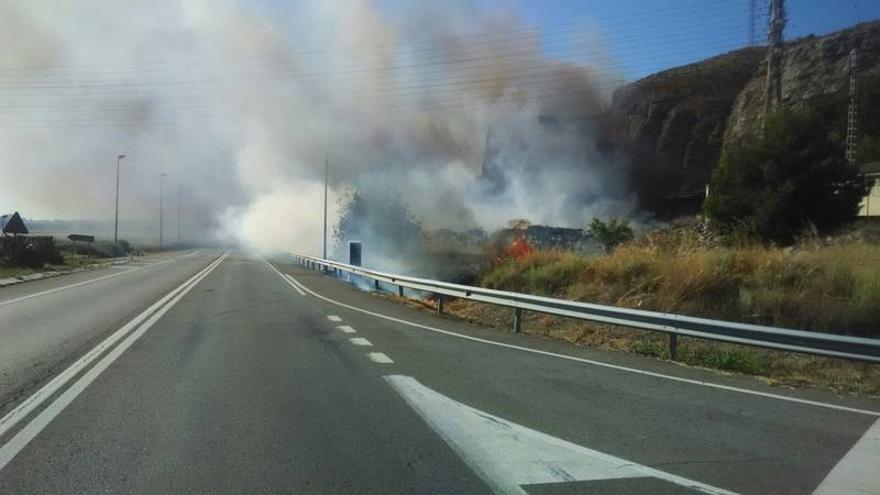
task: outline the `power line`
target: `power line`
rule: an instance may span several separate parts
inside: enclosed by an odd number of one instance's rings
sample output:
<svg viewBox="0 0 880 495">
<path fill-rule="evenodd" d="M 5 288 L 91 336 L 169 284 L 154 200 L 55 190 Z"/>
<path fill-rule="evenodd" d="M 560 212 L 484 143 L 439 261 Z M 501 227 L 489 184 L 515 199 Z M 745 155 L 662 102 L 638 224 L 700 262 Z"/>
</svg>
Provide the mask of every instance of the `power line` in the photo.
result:
<svg viewBox="0 0 880 495">
<path fill-rule="evenodd" d="M 536 58 L 550 60 L 553 54 L 539 51 L 532 47 L 514 47 L 505 51 L 483 52 L 478 51 L 465 57 L 448 58 L 440 61 L 405 63 L 396 63 L 379 68 L 371 67 L 340 70 L 328 70 L 315 72 L 288 70 L 275 70 L 265 73 L 249 74 L 238 74 L 238 80 L 244 79 L 309 78 L 331 78 L 335 76 L 349 76 L 363 74 L 372 77 L 391 72 L 414 69 L 440 69 L 453 70 L 457 68 L 477 68 L 487 61 L 499 61 L 503 60 L 518 61 L 519 58 L 532 59 Z M 185 79 L 133 80 L 110 81 L 98 79 L 93 82 L 80 82 L 40 84 L 12 84 L 0 82 L 0 89 L 9 90 L 34 91 L 52 89 L 100 89 L 110 87 L 124 87 L 141 88 L 170 85 L 203 84 L 217 81 L 222 79 L 201 78 L 203 79 Z M 737 27 L 724 30 L 715 29 L 710 32 L 717 35 L 739 34 Z M 689 39 L 694 32 L 683 31 L 666 38 Z M 608 55 L 607 49 L 593 52 Z M 717 37 L 707 41 L 713 44 L 718 42 Z M 699 29 L 696 34 L 704 33 L 706 29 Z M 557 47 L 570 52 L 570 47 Z M 628 46 L 624 43 L 621 47 Z"/>
<path fill-rule="evenodd" d="M 485 33 L 472 38 L 466 54 L 445 55 L 409 63 L 405 60 L 378 67 L 361 67 L 313 72 L 300 72 L 266 66 L 270 71 L 195 79 L 152 78 L 138 81 L 107 81 L 107 73 L 97 72 L 94 80 L 71 79 L 88 73 L 18 74 L 5 72 L 28 68 L 0 69 L 0 96 L 7 95 L 0 103 L 4 115 L 20 114 L 34 116 L 41 110 L 46 110 L 49 118 L 0 120 L 3 128 L 66 125 L 130 125 L 135 127 L 186 124 L 229 116 L 226 112 L 247 104 L 247 110 L 269 107 L 272 101 L 294 101 L 276 82 L 298 82 L 298 95 L 327 99 L 327 106 L 350 105 L 359 110 L 378 108 L 379 112 L 398 111 L 424 111 L 441 107 L 454 109 L 463 97 L 477 100 L 473 105 L 490 106 L 500 102 L 486 102 L 486 93 L 496 89 L 527 94 L 526 100 L 604 92 L 625 82 L 616 72 L 625 65 L 610 62 L 610 50 L 605 48 L 588 52 L 598 60 L 587 65 L 553 58 L 555 53 L 564 58 L 581 59 L 588 42 L 596 38 L 596 34 L 564 30 L 594 21 L 574 21 L 566 23 L 507 31 L 508 38 L 493 39 L 506 32 Z M 727 41 L 718 34 L 738 34 L 731 25 L 720 31 L 704 24 L 692 29 L 681 29 L 673 23 L 654 31 L 646 30 L 627 38 L 617 38 L 611 44 L 617 49 L 666 33 L 665 39 L 688 39 L 711 31 L 714 39 L 688 44 L 691 49 L 718 45 Z M 163 74 L 136 64 L 68 66 L 77 69 L 85 67 L 138 67 L 142 69 L 117 74 Z M 639 51 L 638 58 L 662 64 L 665 47 Z M 45 77 L 54 83 L 15 85 L 14 78 Z M 567 68 L 587 73 L 587 83 L 581 83 L 577 71 L 570 75 L 558 72 Z M 479 76 L 497 67 L 504 75 L 493 77 Z M 369 98 L 367 105 L 345 92 L 347 88 L 357 92 L 357 98 Z M 230 70 L 260 69 L 260 65 L 246 64 Z M 153 119 L 166 117 L 169 112 L 181 118 L 166 122 Z M 438 53 L 443 47 L 431 46 L 421 52 Z M 334 53 L 337 48 L 300 53 Z M 386 46 L 390 47 L 419 46 L 412 42 Z M 241 60 L 257 61 L 274 55 L 264 55 Z M 446 41 L 460 43 L 468 37 L 453 37 Z M 675 7 L 651 12 L 683 9 L 687 7 Z M 500 47 L 490 47 L 489 43 L 505 43 Z M 674 57 L 678 63 L 688 55 Z M 359 50 L 369 50 L 375 47 L 355 47 Z M 514 33 L 530 33 L 517 38 Z M 256 90 L 272 91 L 264 95 Z M 562 93 L 545 94 L 548 90 Z M 536 46 L 536 34 L 541 42 Z"/>
<path fill-rule="evenodd" d="M 622 14 L 615 16 L 607 16 L 603 18 L 564 22 L 552 24 L 485 33 L 419 40 L 394 44 L 363 46 L 293 52 L 282 52 L 278 54 L 258 54 L 200 59 L 162 60 L 158 61 L 133 63 L 129 62 L 121 63 L 21 66 L 16 66 L 0 68 L 0 73 L 16 71 L 32 71 L 86 68 L 131 67 L 177 64 L 185 64 L 190 68 L 193 64 L 204 63 L 224 63 L 236 60 L 259 58 L 270 58 L 311 55 L 323 55 L 340 52 L 355 52 L 369 50 L 391 49 L 424 44 L 435 45 L 446 43 L 453 43 L 526 32 L 539 33 L 543 30 L 552 29 L 560 27 L 583 26 L 593 26 L 604 20 L 615 19 L 627 19 L 624 23 L 629 23 L 636 14 Z M 676 11 L 686 11 L 692 13 L 708 12 L 723 7 L 731 6 L 730 2 L 723 0 L 718 0 L 714 2 L 703 1 L 692 4 L 656 9 L 640 11 L 639 15 L 652 18 L 655 14 Z M 708 5 L 715 5 L 710 9 L 698 9 Z"/>
<path fill-rule="evenodd" d="M 596 39 L 596 32 L 573 31 L 569 32 L 552 33 L 539 37 L 498 39 L 493 41 L 504 45 L 500 47 L 495 47 L 485 51 L 476 50 L 475 47 L 486 48 L 485 44 L 468 44 L 468 54 L 483 53 L 494 53 L 512 48 L 527 48 L 532 49 L 552 47 L 568 44 L 574 41 L 590 41 Z M 688 21 L 681 23 L 664 23 L 660 29 L 640 28 L 636 36 L 619 36 L 614 39 L 614 46 L 627 46 L 627 41 L 644 41 L 661 36 L 665 39 L 675 39 L 683 35 L 703 33 L 718 34 L 719 27 L 702 24 L 693 29 L 688 29 L 681 27 L 691 25 Z M 56 72 L 33 74 L 4 74 L 0 68 L 0 81 L 11 78 L 13 83 L 16 79 L 40 78 L 47 79 L 80 76 L 95 76 L 100 80 L 105 80 L 109 76 L 142 76 L 146 74 L 162 74 L 160 70 L 140 69 L 118 72 L 60 73 Z M 276 68 L 279 61 L 286 61 L 280 58 L 270 63 L 261 62 L 245 66 L 253 68 Z M 224 71 L 241 69 L 242 65 L 226 64 L 210 68 Z M 177 69 L 189 74 L 198 66 L 188 65 Z M 361 55 L 356 58 L 365 65 L 371 65 L 369 58 Z M 374 56 L 381 60 L 386 60 L 387 54 L 368 53 L 367 56 Z M 430 53 L 421 52 L 408 52 L 404 55 L 410 57 L 416 55 L 430 55 Z M 738 28 L 725 23 L 722 31 L 728 31 Z M 428 49 L 440 55 L 445 55 L 444 50 L 437 48 Z M 561 34 L 562 38 L 555 38 Z"/>
<path fill-rule="evenodd" d="M 0 128 L 9 129 L 33 129 L 56 128 L 70 129 L 81 128 L 94 128 L 106 130 L 125 128 L 138 128 L 171 127 L 195 125 L 201 126 L 216 124 L 239 124 L 238 120 L 233 121 L 226 119 L 210 119 L 217 115 L 204 115 L 196 117 L 209 117 L 204 119 L 154 122 L 121 122 L 110 124 L 98 124 L 88 121 L 58 123 L 49 125 L 39 124 L 29 126 L 0 124 Z M 566 92 L 531 95 L 524 101 L 505 101 L 490 103 L 483 101 L 475 102 L 471 101 L 457 104 L 444 104 L 442 108 L 416 107 L 403 107 L 388 109 L 384 109 L 380 112 L 368 112 L 363 115 L 381 118 L 390 114 L 417 112 L 432 113 L 436 111 L 446 111 L 457 108 L 478 107 L 493 107 L 497 112 L 513 106 L 522 107 L 524 103 L 539 100 L 558 98 L 566 98 L 591 93 L 592 89 Z"/>
<path fill-rule="evenodd" d="M 419 103 L 423 100 L 433 98 L 435 103 L 438 103 L 437 96 L 442 96 L 447 93 L 453 93 L 457 94 L 462 92 L 460 88 L 449 88 L 453 91 L 435 91 L 426 95 L 422 95 L 418 93 L 402 94 L 387 93 L 383 95 L 386 98 L 391 98 L 404 99 L 403 103 L 408 104 Z M 615 77 L 601 77 L 593 76 L 590 80 L 590 86 L 585 89 L 582 84 L 577 87 L 584 92 L 594 92 L 601 93 L 603 90 L 618 86 L 621 82 L 619 78 Z M 60 124 L 73 123 L 78 124 L 83 122 L 82 120 L 56 119 L 45 119 L 24 121 L 20 119 L 14 121 L 4 122 L 4 124 L 18 125 L 25 124 Z M 550 79 L 533 81 L 530 85 L 536 86 L 534 90 L 540 90 L 547 85 L 571 79 L 570 77 L 565 77 L 558 79 Z M 101 119 L 93 117 L 84 117 L 89 122 L 100 122 L 108 125 L 112 125 L 120 121 L 120 119 L 105 118 Z M 164 113 L 163 112 L 152 112 L 144 118 L 136 119 L 136 125 L 150 124 L 150 120 L 154 115 Z M 474 91 L 485 90 L 487 81 L 492 86 L 498 81 L 488 80 L 481 83 L 481 86 L 474 86 L 469 89 Z M 218 109 L 218 105 L 205 106 L 207 105 L 193 104 L 194 110 L 209 108 L 213 110 Z M 522 87 L 514 85 L 513 88 L 509 88 L 508 91 L 523 91 Z M 173 109 L 183 106 L 179 103 L 175 102 Z M 477 98 L 481 98 L 485 100 L 486 95 L 477 95 Z M 423 108 L 416 105 L 411 105 L 417 110 Z M 269 103 L 270 98 L 264 97 L 265 103 Z M 409 101 L 404 98 L 407 97 L 418 101 Z M 207 114 L 209 118 L 217 114 Z M 249 103 L 255 107 L 260 106 Z M 445 100 L 439 100 L 440 104 Z M 558 85 L 554 87 L 558 90 Z M 399 107 L 402 102 L 398 102 Z M 209 99 L 206 103 L 210 103 Z"/>
<path fill-rule="evenodd" d="M 146 105 L 162 97 L 162 93 L 145 94 L 119 89 L 113 93 L 102 92 L 98 97 L 79 94 L 70 94 L 57 91 L 48 93 L 44 92 L 39 95 L 41 101 L 53 104 L 64 103 L 72 103 L 78 105 L 105 102 L 131 102 L 134 106 Z M 339 90 L 351 87 L 360 90 L 368 90 L 392 88 L 403 89 L 420 88 L 445 85 L 435 83 L 468 84 L 474 80 L 458 73 L 423 79 L 416 83 L 405 85 L 384 84 L 378 85 L 353 84 L 355 79 L 346 80 L 347 84 L 340 86 L 334 86 L 331 80 L 325 81 L 322 87 L 332 87 Z M 500 80 L 506 77 L 514 79 L 519 75 L 529 76 L 541 71 L 548 72 L 564 68 L 564 65 L 554 66 L 539 56 L 526 60 L 530 62 L 538 62 L 540 65 L 524 65 L 504 72 L 509 75 L 496 78 Z M 200 98 L 205 98 L 207 87 L 187 88 L 174 88 L 173 96 L 175 100 L 190 90 L 197 91 Z M 642 54 L 655 62 L 681 61 L 681 57 L 675 56 L 670 59 L 658 58 L 666 53 L 655 50 Z M 22 106 L 24 102 L 29 102 L 31 98 L 18 94 L 15 100 L 0 103 L 0 107 L 9 109 Z M 240 94 L 246 87 L 241 81 L 229 80 L 214 89 L 233 89 Z M 594 74 L 603 72 L 608 65 L 597 64 L 586 68 L 585 72 Z M 483 69 L 504 68 L 507 64 L 485 64 L 479 68 Z M 613 74 L 612 79 L 623 82 L 622 77 Z M 273 85 L 270 89 L 277 93 L 279 88 Z M 244 98 L 252 94 L 243 94 Z M 572 65 L 575 69 L 580 68 Z"/>
<path fill-rule="evenodd" d="M 458 75 L 435 78 L 412 84 L 398 85 L 389 84 L 375 85 L 357 85 L 353 87 L 360 96 L 381 97 L 400 95 L 419 94 L 432 89 L 437 90 L 448 88 L 464 90 L 473 88 L 477 89 L 502 83 L 518 84 L 529 83 L 540 77 L 547 82 L 577 78 L 585 78 L 590 81 L 609 80 L 619 83 L 623 79 L 615 74 L 605 74 L 602 69 L 582 70 L 569 73 L 561 72 L 564 67 L 542 67 L 538 68 L 527 66 L 508 72 L 501 76 L 464 78 Z M 71 99 L 66 101 L 76 104 L 75 110 L 92 110 L 92 108 L 82 108 L 83 103 L 96 104 L 105 108 L 117 108 L 123 110 L 149 109 L 155 100 L 136 97 L 129 98 L 117 97 L 110 99 Z M 23 105 L 21 101 L 0 105 L 0 108 L 7 108 L 7 114 L 37 109 L 56 110 L 69 108 L 58 107 L 58 99 L 36 105 Z M 180 98 L 178 94 L 173 97 L 176 106 L 188 102 L 197 102 L 210 103 L 224 98 L 207 95 L 202 92 L 199 96 Z M 345 87 L 327 86 L 336 91 L 347 88 Z M 290 95 L 278 94 L 279 99 L 284 99 Z M 231 82 L 239 90 L 242 85 Z M 652 53 L 652 58 L 656 61 L 656 55 Z M 243 98 L 257 95 L 247 94 Z"/>
</svg>

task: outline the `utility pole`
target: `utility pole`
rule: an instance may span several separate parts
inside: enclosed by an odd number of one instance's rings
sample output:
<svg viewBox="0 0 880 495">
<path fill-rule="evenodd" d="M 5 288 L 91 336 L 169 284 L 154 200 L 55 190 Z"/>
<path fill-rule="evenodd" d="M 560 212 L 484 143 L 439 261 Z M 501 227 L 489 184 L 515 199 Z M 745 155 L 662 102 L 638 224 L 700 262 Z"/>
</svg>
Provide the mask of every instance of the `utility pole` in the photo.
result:
<svg viewBox="0 0 880 495">
<path fill-rule="evenodd" d="M 327 221 L 328 199 L 328 182 L 329 160 L 325 155 L 324 180 L 323 214 L 323 231 L 322 258 L 327 260 Z"/>
<path fill-rule="evenodd" d="M 159 218 L 160 222 L 159 235 L 159 249 L 162 250 L 163 248 L 163 225 L 164 203 L 164 199 L 163 195 L 164 191 L 164 178 L 169 174 L 165 173 L 160 173 L 160 214 Z"/>
<path fill-rule="evenodd" d="M 857 165 L 858 115 L 858 84 L 859 80 L 858 65 L 858 53 L 856 47 L 850 51 L 849 58 L 849 103 L 847 121 L 846 148 L 846 158 L 849 164 L 853 166 Z"/>
<path fill-rule="evenodd" d="M 178 184 L 177 193 L 177 224 L 178 230 L 177 243 L 179 247 L 181 243 L 181 229 L 182 231 L 181 224 L 181 190 L 182 186 Z"/>
<path fill-rule="evenodd" d="M 119 188 L 120 166 L 120 160 L 127 156 L 124 154 L 120 154 L 117 156 L 116 179 L 116 190 L 115 209 L 114 232 L 114 245 L 118 243 L 118 227 L 119 205 Z"/>
<path fill-rule="evenodd" d="M 771 0 L 769 13 L 767 68 L 767 78 L 765 92 L 765 115 L 775 107 L 781 106 L 782 94 L 782 67 L 784 46 L 783 41 L 783 32 L 787 21 L 784 0 Z"/>
</svg>

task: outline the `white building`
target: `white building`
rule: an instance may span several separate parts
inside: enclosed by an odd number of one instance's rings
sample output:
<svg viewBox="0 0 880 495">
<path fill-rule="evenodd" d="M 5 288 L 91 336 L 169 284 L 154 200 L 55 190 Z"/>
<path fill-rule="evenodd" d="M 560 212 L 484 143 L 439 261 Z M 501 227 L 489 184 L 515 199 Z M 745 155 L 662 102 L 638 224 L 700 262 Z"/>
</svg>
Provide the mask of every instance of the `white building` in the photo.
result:
<svg viewBox="0 0 880 495">
<path fill-rule="evenodd" d="M 860 205 L 858 216 L 873 217 L 880 217 L 880 161 L 877 161 L 859 165 L 860 174 L 865 180 L 867 192 Z"/>
</svg>

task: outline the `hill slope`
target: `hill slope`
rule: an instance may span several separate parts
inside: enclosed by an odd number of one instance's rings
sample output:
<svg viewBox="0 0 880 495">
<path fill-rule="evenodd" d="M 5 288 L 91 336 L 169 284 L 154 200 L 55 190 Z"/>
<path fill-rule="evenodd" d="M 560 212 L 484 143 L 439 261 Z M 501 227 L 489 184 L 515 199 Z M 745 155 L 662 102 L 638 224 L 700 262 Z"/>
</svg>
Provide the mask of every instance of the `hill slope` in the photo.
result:
<svg viewBox="0 0 880 495">
<path fill-rule="evenodd" d="M 622 87 L 615 94 L 610 110 L 611 132 L 618 147 L 629 150 L 633 161 L 632 182 L 644 206 L 662 210 L 668 205 L 665 198 L 698 195 L 707 182 L 723 148 L 727 143 L 744 138 L 759 128 L 764 104 L 763 90 L 765 81 L 764 47 L 750 47 L 688 65 L 657 73 Z M 880 74 L 880 20 L 819 37 L 809 36 L 786 43 L 783 70 L 783 99 L 786 104 L 797 104 L 824 96 L 845 94 L 848 86 L 848 58 L 851 48 L 859 49 L 861 71 L 866 75 Z"/>
</svg>

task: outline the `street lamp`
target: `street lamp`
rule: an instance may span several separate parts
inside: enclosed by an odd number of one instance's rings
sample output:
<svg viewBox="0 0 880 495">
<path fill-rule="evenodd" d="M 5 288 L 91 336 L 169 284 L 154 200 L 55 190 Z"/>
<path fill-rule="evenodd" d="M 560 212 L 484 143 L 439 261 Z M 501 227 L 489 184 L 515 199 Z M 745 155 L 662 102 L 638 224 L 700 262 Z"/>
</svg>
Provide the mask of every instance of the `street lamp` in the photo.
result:
<svg viewBox="0 0 880 495">
<path fill-rule="evenodd" d="M 115 210 L 114 233 L 114 245 L 118 243 L 118 218 L 119 196 L 119 185 L 120 163 L 121 159 L 125 158 L 127 156 L 124 154 L 117 155 L 116 183 L 116 191 Z"/>
<path fill-rule="evenodd" d="M 163 196 L 164 188 L 164 178 L 169 174 L 165 173 L 161 173 L 160 176 L 160 224 L 159 249 L 162 250 L 163 248 L 163 220 L 164 200 Z"/>
<path fill-rule="evenodd" d="M 181 192 L 182 186 L 178 184 L 177 193 L 177 220 L 178 234 L 177 238 L 178 250 L 181 243 Z"/>
<path fill-rule="evenodd" d="M 327 210 L 328 182 L 329 164 L 329 160 L 325 155 L 324 174 L 324 183 L 323 206 L 323 227 L 322 250 L 322 255 L 323 259 L 327 260 Z"/>
</svg>

